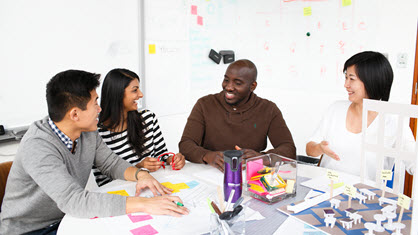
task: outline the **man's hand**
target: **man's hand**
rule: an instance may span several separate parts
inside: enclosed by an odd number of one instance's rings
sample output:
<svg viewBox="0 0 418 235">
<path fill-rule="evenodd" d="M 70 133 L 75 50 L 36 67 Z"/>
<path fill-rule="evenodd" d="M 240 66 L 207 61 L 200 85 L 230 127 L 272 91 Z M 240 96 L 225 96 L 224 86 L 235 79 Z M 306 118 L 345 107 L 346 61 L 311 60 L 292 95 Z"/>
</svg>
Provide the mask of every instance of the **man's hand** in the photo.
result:
<svg viewBox="0 0 418 235">
<path fill-rule="evenodd" d="M 152 192 L 155 196 L 159 195 L 158 194 L 158 193 L 162 195 L 169 194 L 173 191 L 172 190 L 162 185 L 152 176 L 147 172 L 143 171 L 141 171 L 137 174 L 138 180 L 136 186 L 136 191 L 135 196 L 139 196 L 141 190 L 148 187 Z"/>
<path fill-rule="evenodd" d="M 161 167 L 163 163 L 157 160 L 159 159 L 156 158 L 147 157 L 135 166 L 138 168 L 147 168 L 150 172 L 154 172 L 161 168 Z"/>
<path fill-rule="evenodd" d="M 158 215 L 168 215 L 177 217 L 181 217 L 181 215 L 186 215 L 190 212 L 186 207 L 179 206 L 173 202 L 183 202 L 180 198 L 176 196 L 170 196 L 167 195 L 163 196 L 159 196 L 151 198 L 137 197 L 127 197 L 126 206 L 126 214 L 137 212 L 144 212 L 149 214 Z"/>
<path fill-rule="evenodd" d="M 215 152 L 209 152 L 203 156 L 203 161 L 212 166 L 216 168 L 222 172 L 224 172 L 224 166 L 223 153 L 219 151 Z"/>
<path fill-rule="evenodd" d="M 243 155 L 242 155 L 244 160 L 248 159 L 249 158 L 262 155 L 263 154 L 255 151 L 256 150 L 248 149 L 242 149 L 238 146 L 236 144 L 235 148 L 236 150 L 240 150 L 243 151 Z"/>
<path fill-rule="evenodd" d="M 321 141 L 323 142 L 319 143 L 319 146 L 322 152 L 329 156 L 335 160 L 339 161 L 340 159 L 338 155 L 333 151 L 329 148 L 329 142 L 327 141 Z"/>
<path fill-rule="evenodd" d="M 174 164 L 174 168 L 178 170 L 182 169 L 184 167 L 185 163 L 185 157 L 180 153 L 178 153 L 174 156 L 170 156 L 167 160 L 167 163 L 170 165 Z M 172 162 L 173 157 L 174 157 L 174 161 L 172 164 Z"/>
</svg>

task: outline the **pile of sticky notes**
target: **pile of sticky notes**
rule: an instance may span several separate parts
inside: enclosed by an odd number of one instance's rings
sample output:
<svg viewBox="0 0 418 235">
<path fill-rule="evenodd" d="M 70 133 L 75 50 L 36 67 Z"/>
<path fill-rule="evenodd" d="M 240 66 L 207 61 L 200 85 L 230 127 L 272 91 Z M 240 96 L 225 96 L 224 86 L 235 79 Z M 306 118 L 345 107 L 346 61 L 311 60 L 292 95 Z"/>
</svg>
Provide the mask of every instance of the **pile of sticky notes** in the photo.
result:
<svg viewBox="0 0 418 235">
<path fill-rule="evenodd" d="M 253 170 L 251 173 L 251 175 L 247 175 L 247 177 L 250 177 L 247 183 L 249 191 L 261 196 L 266 196 L 270 197 L 280 195 L 285 193 L 286 191 L 287 182 L 278 174 L 273 174 L 272 169 L 268 167 L 262 167 L 262 164 L 260 168 L 259 166 L 257 171 Z M 252 164 L 250 161 L 246 164 Z M 256 167 L 252 166 L 253 169 Z"/>
</svg>

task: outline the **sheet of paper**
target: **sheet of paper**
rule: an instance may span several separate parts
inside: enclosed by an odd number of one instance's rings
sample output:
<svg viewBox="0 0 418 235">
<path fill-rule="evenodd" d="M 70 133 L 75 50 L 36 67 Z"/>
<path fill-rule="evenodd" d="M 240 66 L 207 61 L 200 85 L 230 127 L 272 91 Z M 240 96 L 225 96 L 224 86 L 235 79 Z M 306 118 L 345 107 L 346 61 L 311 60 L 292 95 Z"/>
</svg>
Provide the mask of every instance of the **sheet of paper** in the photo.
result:
<svg viewBox="0 0 418 235">
<path fill-rule="evenodd" d="M 301 183 L 301 185 L 324 192 L 329 192 L 330 190 L 330 185 L 329 187 L 330 182 L 329 178 L 325 175 L 323 175 Z M 360 182 L 360 177 L 345 174 L 345 173 L 340 172 L 339 175 L 339 180 L 340 182 L 344 182 L 346 184 L 354 185 Z M 339 182 L 334 182 L 334 184 L 338 183 Z"/>
<path fill-rule="evenodd" d="M 293 235 L 323 235 L 327 234 L 321 231 L 320 231 L 313 227 L 306 224 L 299 220 L 294 217 L 290 216 L 283 222 L 273 235 L 276 235 L 289 234 L 289 231 L 293 231 L 290 233 Z"/>
</svg>

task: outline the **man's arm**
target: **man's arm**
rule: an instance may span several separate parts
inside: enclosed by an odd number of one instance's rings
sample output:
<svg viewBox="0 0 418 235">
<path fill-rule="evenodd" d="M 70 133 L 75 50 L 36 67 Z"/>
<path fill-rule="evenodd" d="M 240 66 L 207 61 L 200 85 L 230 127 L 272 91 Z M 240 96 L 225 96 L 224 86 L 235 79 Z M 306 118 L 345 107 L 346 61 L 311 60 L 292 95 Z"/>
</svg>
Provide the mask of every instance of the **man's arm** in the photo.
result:
<svg viewBox="0 0 418 235">
<path fill-rule="evenodd" d="M 189 161 L 196 163 L 204 163 L 203 158 L 210 150 L 205 149 L 201 146 L 203 138 L 205 131 L 205 121 L 201 106 L 200 100 L 198 100 L 193 109 L 188 119 L 184 129 L 182 137 L 179 143 L 179 150 L 185 157 Z"/>
<path fill-rule="evenodd" d="M 289 158 L 296 159 L 296 148 L 291 134 L 284 120 L 281 112 L 274 103 L 274 108 L 272 114 L 272 119 L 269 128 L 268 133 L 268 137 L 270 141 L 273 146 L 273 149 L 268 150 L 267 153 L 273 153 L 281 155 Z"/>
</svg>

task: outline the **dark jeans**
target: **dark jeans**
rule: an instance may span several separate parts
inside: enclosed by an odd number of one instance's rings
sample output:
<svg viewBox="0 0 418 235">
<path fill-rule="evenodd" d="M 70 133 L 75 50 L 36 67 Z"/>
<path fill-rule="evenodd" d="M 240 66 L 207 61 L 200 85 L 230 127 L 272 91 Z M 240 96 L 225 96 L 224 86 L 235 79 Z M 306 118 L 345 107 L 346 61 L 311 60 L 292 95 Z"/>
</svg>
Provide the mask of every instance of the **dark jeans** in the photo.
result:
<svg viewBox="0 0 418 235">
<path fill-rule="evenodd" d="M 61 221 L 59 221 L 57 222 L 52 224 L 44 228 L 30 232 L 24 234 L 26 235 L 56 235 L 57 233 L 58 228 Z"/>
</svg>

